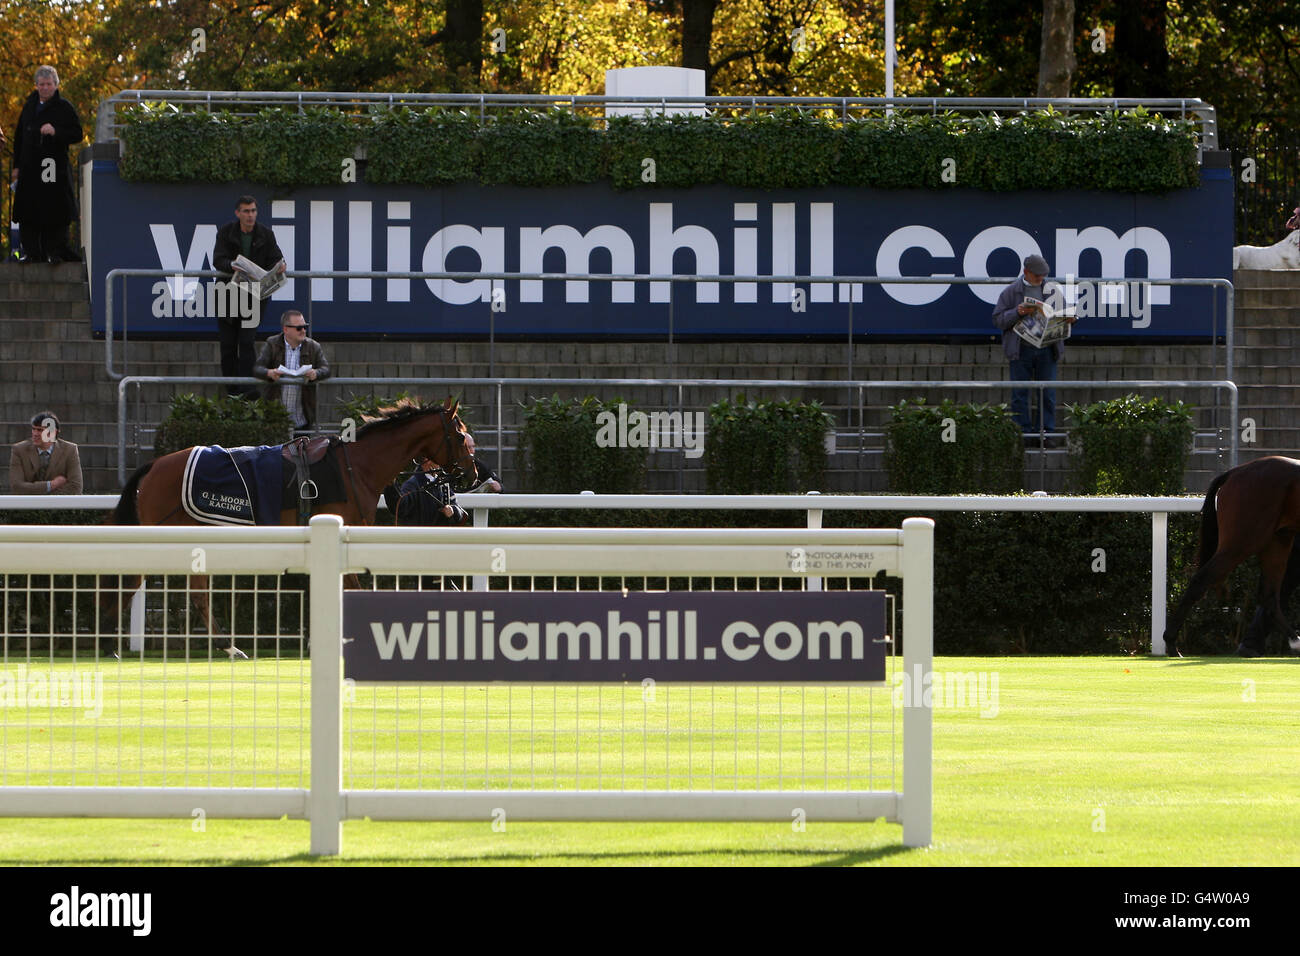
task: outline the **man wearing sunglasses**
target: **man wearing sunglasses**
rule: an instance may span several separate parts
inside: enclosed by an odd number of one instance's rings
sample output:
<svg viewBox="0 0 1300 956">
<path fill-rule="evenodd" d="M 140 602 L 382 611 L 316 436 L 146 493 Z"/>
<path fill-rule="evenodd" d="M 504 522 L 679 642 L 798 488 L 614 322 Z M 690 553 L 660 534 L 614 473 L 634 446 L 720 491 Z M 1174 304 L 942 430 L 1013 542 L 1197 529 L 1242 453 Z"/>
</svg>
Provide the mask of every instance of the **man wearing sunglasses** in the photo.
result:
<svg viewBox="0 0 1300 956">
<path fill-rule="evenodd" d="M 266 398 L 281 401 L 289 412 L 295 431 L 314 431 L 317 419 L 317 403 L 315 382 L 328 378 L 330 374 L 328 362 L 320 344 L 307 336 L 307 325 L 301 311 L 291 309 L 282 314 L 282 332 L 268 339 L 263 345 L 253 370 L 254 377 L 269 381 Z"/>
</svg>

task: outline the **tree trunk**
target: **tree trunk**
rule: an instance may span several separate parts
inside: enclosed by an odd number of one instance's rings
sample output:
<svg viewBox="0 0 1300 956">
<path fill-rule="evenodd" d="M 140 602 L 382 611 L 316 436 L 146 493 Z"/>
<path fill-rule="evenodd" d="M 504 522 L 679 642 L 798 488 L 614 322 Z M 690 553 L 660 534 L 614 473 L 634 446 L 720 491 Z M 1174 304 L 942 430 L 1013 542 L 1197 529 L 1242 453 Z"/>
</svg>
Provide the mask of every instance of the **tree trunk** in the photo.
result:
<svg viewBox="0 0 1300 956">
<path fill-rule="evenodd" d="M 1040 56 L 1040 65 L 1037 95 L 1041 97 L 1066 97 L 1070 95 L 1072 75 L 1077 66 L 1074 49 L 1075 0 L 1043 0 L 1043 17 Z"/>
<path fill-rule="evenodd" d="M 705 95 L 713 95 L 713 71 L 710 58 L 714 13 L 720 0 L 682 0 L 682 45 L 681 66 L 705 71 Z"/>
<path fill-rule="evenodd" d="M 1118 6 L 1115 30 L 1114 51 L 1115 58 L 1114 95 L 1118 97 L 1166 97 L 1171 95 L 1168 75 L 1169 57 L 1166 42 L 1167 0 L 1125 0 Z"/>
</svg>

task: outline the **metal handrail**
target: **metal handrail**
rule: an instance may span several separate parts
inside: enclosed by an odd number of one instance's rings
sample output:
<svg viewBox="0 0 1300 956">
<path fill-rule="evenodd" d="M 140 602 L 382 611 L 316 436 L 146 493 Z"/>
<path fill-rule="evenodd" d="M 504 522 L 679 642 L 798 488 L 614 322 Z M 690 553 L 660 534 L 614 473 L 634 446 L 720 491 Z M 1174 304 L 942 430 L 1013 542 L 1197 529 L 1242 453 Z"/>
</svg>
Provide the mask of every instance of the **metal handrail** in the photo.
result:
<svg viewBox="0 0 1300 956">
<path fill-rule="evenodd" d="M 319 387 L 417 385 L 494 387 L 496 391 L 496 448 L 499 456 L 503 447 L 502 391 L 507 387 L 554 386 L 580 386 L 584 388 L 676 387 L 680 396 L 684 388 L 804 388 L 857 390 L 860 422 L 865 389 L 1035 389 L 1095 389 L 1224 388 L 1229 392 L 1230 436 L 1230 466 L 1238 463 L 1238 433 L 1236 427 L 1239 409 L 1238 387 L 1231 380 L 1065 380 L 1020 382 L 1005 380 L 975 380 L 949 381 L 746 379 L 603 379 L 581 378 L 459 378 L 373 377 L 332 377 L 318 383 Z M 126 376 L 118 380 L 118 476 L 120 481 L 126 481 L 127 413 L 127 388 L 150 384 L 220 384 L 245 383 L 250 379 L 218 376 Z"/>
<path fill-rule="evenodd" d="M 150 101 L 163 101 L 182 108 L 210 109 L 241 105 L 260 108 L 291 105 L 301 110 L 307 106 L 336 107 L 362 112 L 375 105 L 474 108 L 482 122 L 492 110 L 518 107 L 583 109 L 604 112 L 607 107 L 644 106 L 648 109 L 686 108 L 764 112 L 790 108 L 832 110 L 845 122 L 851 113 L 896 111 L 917 113 L 1025 111 L 1050 107 L 1061 112 L 1109 112 L 1140 107 L 1155 111 L 1177 110 L 1180 117 L 1200 120 L 1201 128 L 1200 145 L 1205 149 L 1219 149 L 1215 107 L 1198 98 L 1097 97 L 1093 98 L 1010 97 L 932 97 L 630 96 L 525 94 L 316 92 L 158 90 L 122 90 L 100 102 L 97 113 L 96 142 L 109 142 L 118 138 L 118 109 Z"/>
<path fill-rule="evenodd" d="M 441 272 L 334 270 L 289 270 L 284 274 L 291 278 L 443 279 L 457 281 L 492 280 L 508 281 L 527 280 L 556 281 L 735 283 L 739 282 L 784 283 L 798 285 L 854 283 L 868 285 L 1007 285 L 1017 277 L 930 276 L 926 277 L 887 276 L 744 275 L 563 273 L 537 272 Z M 1075 276 L 1074 283 L 1114 284 L 1140 282 L 1155 286 L 1220 287 L 1225 290 L 1225 379 L 1232 380 L 1234 371 L 1235 288 L 1231 280 L 1219 278 L 1175 278 L 1087 277 Z M 105 368 L 110 379 L 117 381 L 124 377 L 113 366 L 114 314 L 113 280 L 117 277 L 198 278 L 224 278 L 228 275 L 214 270 L 192 271 L 153 268 L 115 268 L 105 274 Z M 672 298 L 666 304 L 669 311 L 669 342 L 673 337 Z M 311 299 L 305 307 L 309 323 L 311 319 Z M 489 343 L 495 342 L 494 329 L 489 329 Z M 852 303 L 838 303 L 848 307 L 848 314 L 852 317 Z M 1217 317 L 1211 335 L 1217 340 Z M 128 334 L 124 317 L 122 336 Z"/>
</svg>

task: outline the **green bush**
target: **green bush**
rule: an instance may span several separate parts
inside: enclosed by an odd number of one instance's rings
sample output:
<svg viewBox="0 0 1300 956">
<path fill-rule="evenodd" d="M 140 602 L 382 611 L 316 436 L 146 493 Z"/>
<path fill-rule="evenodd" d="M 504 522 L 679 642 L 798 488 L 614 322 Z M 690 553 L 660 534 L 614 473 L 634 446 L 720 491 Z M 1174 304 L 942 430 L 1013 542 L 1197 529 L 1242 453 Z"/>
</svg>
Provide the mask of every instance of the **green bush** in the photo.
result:
<svg viewBox="0 0 1300 956">
<path fill-rule="evenodd" d="M 154 453 L 156 457 L 197 445 L 219 445 L 229 447 L 282 444 L 291 438 L 292 425 L 287 411 L 281 402 L 230 396 L 213 399 L 192 394 L 182 394 L 173 399 L 169 413 L 159 427 L 155 440 Z"/>
<path fill-rule="evenodd" d="M 821 489 L 826 465 L 826 435 L 833 425 L 833 419 L 818 402 L 767 401 L 761 402 L 747 401 L 742 392 L 735 401 L 723 400 L 711 406 L 705 450 L 706 484 L 709 492 L 720 494 L 768 494 L 799 493 Z"/>
<path fill-rule="evenodd" d="M 769 189 L 825 186 L 833 182 L 843 136 L 839 125 L 815 116 L 801 114 L 794 109 L 764 114 L 747 115 L 736 120 L 728 127 L 722 137 L 725 183 L 733 186 Z"/>
<path fill-rule="evenodd" d="M 912 401 L 905 400 L 892 407 L 887 432 L 885 463 L 892 492 L 900 494 L 1008 494 L 1023 487 L 1023 438 L 1006 405 L 958 404 L 946 399 L 938 406 L 928 406 L 923 398 Z"/>
<path fill-rule="evenodd" d="M 178 111 L 164 102 L 126 110 L 122 175 L 127 180 L 176 182 L 249 180 L 275 186 L 339 183 L 342 162 L 358 144 L 366 148 L 368 182 L 435 185 L 463 182 L 547 186 L 587 183 L 610 178 L 616 189 L 720 184 L 767 189 L 837 185 L 887 189 L 956 187 L 996 191 L 1087 189 L 1126 192 L 1159 192 L 1199 186 L 1195 123 L 1136 110 L 1085 116 L 1065 115 L 1049 110 L 1011 115 L 907 114 L 841 121 L 794 110 L 739 116 L 614 117 L 603 131 L 596 120 L 563 110 L 499 112 L 481 125 L 477 116 L 448 110 L 375 107 L 359 119 L 323 110 L 267 110 L 253 117 Z M 655 161 L 654 183 L 643 181 L 646 158 Z"/>
<path fill-rule="evenodd" d="M 214 114 L 204 111 L 181 113 L 165 104 L 145 103 L 124 112 L 122 137 L 125 147 L 120 170 L 123 179 L 129 181 L 172 182 L 231 182 L 243 178 L 241 142 L 245 127 L 240 119 L 224 113 Z"/>
<path fill-rule="evenodd" d="M 252 182 L 274 186 L 316 186 L 341 184 L 345 160 L 354 160 L 357 146 L 362 141 L 363 129 L 357 121 L 337 111 L 311 107 L 301 112 L 291 109 L 267 109 L 245 122 L 243 136 L 244 178 Z"/>
<path fill-rule="evenodd" d="M 574 115 L 562 109 L 542 113 L 531 111 L 501 115 L 480 130 L 478 137 L 480 166 L 479 179 L 486 184 L 507 184 L 525 186 L 550 186 L 594 182 L 607 175 L 604 135 L 590 118 Z"/>
<path fill-rule="evenodd" d="M 524 421 L 519 444 L 519 468 L 527 490 L 536 493 L 575 493 L 587 490 L 598 493 L 617 494 L 643 493 L 646 462 L 645 448 L 601 447 L 597 439 L 601 428 L 598 418 L 603 411 L 616 415 L 620 404 L 629 404 L 618 398 L 606 403 L 592 396 L 570 401 L 555 396 L 535 400 L 523 410 Z"/>
<path fill-rule="evenodd" d="M 478 133 L 480 127 L 477 117 L 461 111 L 439 110 L 415 110 L 399 107 L 376 112 L 367 139 L 366 182 L 388 184 L 404 183 L 426 186 L 436 186 L 477 180 L 479 161 Z"/>
<path fill-rule="evenodd" d="M 650 116 L 642 119 L 627 116 L 615 117 L 610 120 L 606 140 L 610 155 L 610 173 L 614 187 L 621 189 L 652 187 L 688 187 L 698 184 L 722 182 L 725 177 L 727 128 L 709 117 L 696 115 Z M 643 176 L 648 175 L 647 158 L 654 162 L 654 179 L 647 183 Z"/>
<path fill-rule="evenodd" d="M 1070 438 L 1070 451 L 1074 485 L 1086 494 L 1161 495 L 1181 494 L 1184 489 L 1184 474 L 1193 439 L 1192 410 L 1183 402 L 1170 404 L 1157 397 L 1144 402 L 1135 394 L 1093 404 L 1067 406 L 1073 422 Z"/>
</svg>

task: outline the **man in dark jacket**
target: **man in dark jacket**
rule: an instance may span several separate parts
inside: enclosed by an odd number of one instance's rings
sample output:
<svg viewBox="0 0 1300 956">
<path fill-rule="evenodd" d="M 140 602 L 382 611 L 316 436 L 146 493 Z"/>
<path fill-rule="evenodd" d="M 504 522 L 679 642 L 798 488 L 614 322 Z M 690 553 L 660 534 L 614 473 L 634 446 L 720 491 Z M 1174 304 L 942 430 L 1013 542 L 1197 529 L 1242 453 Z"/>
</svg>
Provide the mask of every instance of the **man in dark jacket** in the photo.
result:
<svg viewBox="0 0 1300 956">
<path fill-rule="evenodd" d="M 19 223 L 25 262 L 80 261 L 80 255 L 68 247 L 67 230 L 77 211 L 68 154 L 69 147 L 83 140 L 83 130 L 75 108 L 58 94 L 58 74 L 52 66 L 44 65 L 36 69 L 35 88 L 23 107 L 14 137 L 12 182 L 16 183 L 12 217 Z"/>
<path fill-rule="evenodd" d="M 212 256 L 212 266 L 217 271 L 229 274 L 238 271 L 233 261 L 241 255 L 267 271 L 278 266 L 284 272 L 283 255 L 270 228 L 257 223 L 257 202 L 252 195 L 242 195 L 237 199 L 235 220 L 224 225 L 218 231 Z M 218 318 L 222 375 L 247 377 L 253 374 L 257 322 L 241 321 L 237 316 Z M 230 394 L 245 394 L 249 389 L 238 386 L 227 386 Z"/>
<path fill-rule="evenodd" d="M 1060 341 L 1038 348 L 1021 339 L 1014 328 L 1035 309 L 1025 303 L 1026 297 L 1041 301 L 1046 300 L 1044 285 L 1051 269 L 1042 255 L 1034 254 L 1024 258 L 1024 272 L 1001 291 L 992 313 L 992 322 L 1002 333 L 1003 352 L 1010 364 L 1011 381 L 1056 381 L 1058 365 L 1064 353 L 1064 343 Z M 1027 437 L 1038 432 L 1040 423 L 1044 432 L 1053 432 L 1055 428 L 1056 393 L 1054 389 L 1041 389 L 1042 411 L 1041 424 L 1030 412 L 1029 389 L 1013 389 L 1011 405 L 1014 419 Z"/>
<path fill-rule="evenodd" d="M 282 332 L 268 339 L 263 345 L 252 373 L 256 377 L 273 383 L 267 388 L 266 398 L 281 401 L 289 411 L 295 430 L 313 430 L 317 421 L 317 403 L 315 383 L 330 377 L 330 368 L 320 344 L 307 336 L 307 326 L 301 311 L 289 310 L 282 315 Z"/>
</svg>

